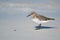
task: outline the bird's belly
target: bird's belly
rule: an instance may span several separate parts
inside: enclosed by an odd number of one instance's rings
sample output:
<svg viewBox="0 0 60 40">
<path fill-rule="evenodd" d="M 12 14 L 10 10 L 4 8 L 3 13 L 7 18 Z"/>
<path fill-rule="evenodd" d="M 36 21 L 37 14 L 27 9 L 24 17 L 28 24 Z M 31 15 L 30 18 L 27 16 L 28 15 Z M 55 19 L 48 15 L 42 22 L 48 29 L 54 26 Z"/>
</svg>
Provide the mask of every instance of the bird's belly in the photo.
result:
<svg viewBox="0 0 60 40">
<path fill-rule="evenodd" d="M 40 20 L 36 18 L 31 20 L 35 21 L 34 22 L 39 24 L 43 23 L 47 23 L 49 21 L 45 21 L 41 20 L 40 22 Z"/>
</svg>

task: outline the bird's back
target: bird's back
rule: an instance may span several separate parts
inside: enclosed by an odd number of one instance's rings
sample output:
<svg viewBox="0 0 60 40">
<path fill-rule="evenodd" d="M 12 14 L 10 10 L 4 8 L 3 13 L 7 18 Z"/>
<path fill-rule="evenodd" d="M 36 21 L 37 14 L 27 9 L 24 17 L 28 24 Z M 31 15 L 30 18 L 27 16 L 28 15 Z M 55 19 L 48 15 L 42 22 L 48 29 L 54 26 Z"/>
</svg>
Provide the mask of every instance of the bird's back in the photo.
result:
<svg viewBox="0 0 60 40">
<path fill-rule="evenodd" d="M 46 20 L 44 21 L 49 20 L 56 20 L 53 18 L 49 18 L 42 15 L 37 15 L 36 17 L 40 19 L 38 20 Z"/>
<path fill-rule="evenodd" d="M 46 17 L 42 15 L 37 15 L 36 17 L 40 20 L 46 20 L 47 17 Z"/>
</svg>

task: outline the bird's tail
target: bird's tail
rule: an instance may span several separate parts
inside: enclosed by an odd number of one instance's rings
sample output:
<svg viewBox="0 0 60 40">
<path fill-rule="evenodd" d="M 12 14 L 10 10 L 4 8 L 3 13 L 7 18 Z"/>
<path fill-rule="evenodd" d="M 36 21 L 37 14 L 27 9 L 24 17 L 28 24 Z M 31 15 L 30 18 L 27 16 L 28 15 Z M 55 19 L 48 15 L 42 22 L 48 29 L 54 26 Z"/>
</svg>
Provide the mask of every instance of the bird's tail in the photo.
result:
<svg viewBox="0 0 60 40">
<path fill-rule="evenodd" d="M 53 18 L 47 18 L 47 20 L 56 20 Z"/>
</svg>

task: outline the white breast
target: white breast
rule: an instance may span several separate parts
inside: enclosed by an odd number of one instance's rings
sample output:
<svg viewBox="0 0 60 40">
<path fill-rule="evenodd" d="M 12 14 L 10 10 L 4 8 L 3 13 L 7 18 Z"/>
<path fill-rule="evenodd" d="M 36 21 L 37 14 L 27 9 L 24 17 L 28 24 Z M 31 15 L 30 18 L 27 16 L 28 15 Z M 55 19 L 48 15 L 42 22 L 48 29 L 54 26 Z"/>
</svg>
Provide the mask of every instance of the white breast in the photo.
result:
<svg viewBox="0 0 60 40">
<path fill-rule="evenodd" d="M 42 23 L 47 23 L 49 21 L 41 21 L 43 20 L 40 21 L 39 19 L 35 18 L 31 20 L 35 21 L 34 22 L 39 24 Z"/>
</svg>

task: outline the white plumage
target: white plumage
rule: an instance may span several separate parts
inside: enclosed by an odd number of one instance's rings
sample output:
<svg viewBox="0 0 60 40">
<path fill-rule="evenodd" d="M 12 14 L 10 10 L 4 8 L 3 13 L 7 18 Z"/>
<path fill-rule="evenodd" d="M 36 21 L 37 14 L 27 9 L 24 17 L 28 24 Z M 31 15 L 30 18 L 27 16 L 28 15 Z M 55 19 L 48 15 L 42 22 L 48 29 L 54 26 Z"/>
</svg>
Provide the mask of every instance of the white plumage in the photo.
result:
<svg viewBox="0 0 60 40">
<path fill-rule="evenodd" d="M 40 20 L 37 18 L 32 18 L 32 22 L 33 21 L 38 24 L 45 23 L 49 22 L 47 21 Z"/>
</svg>

